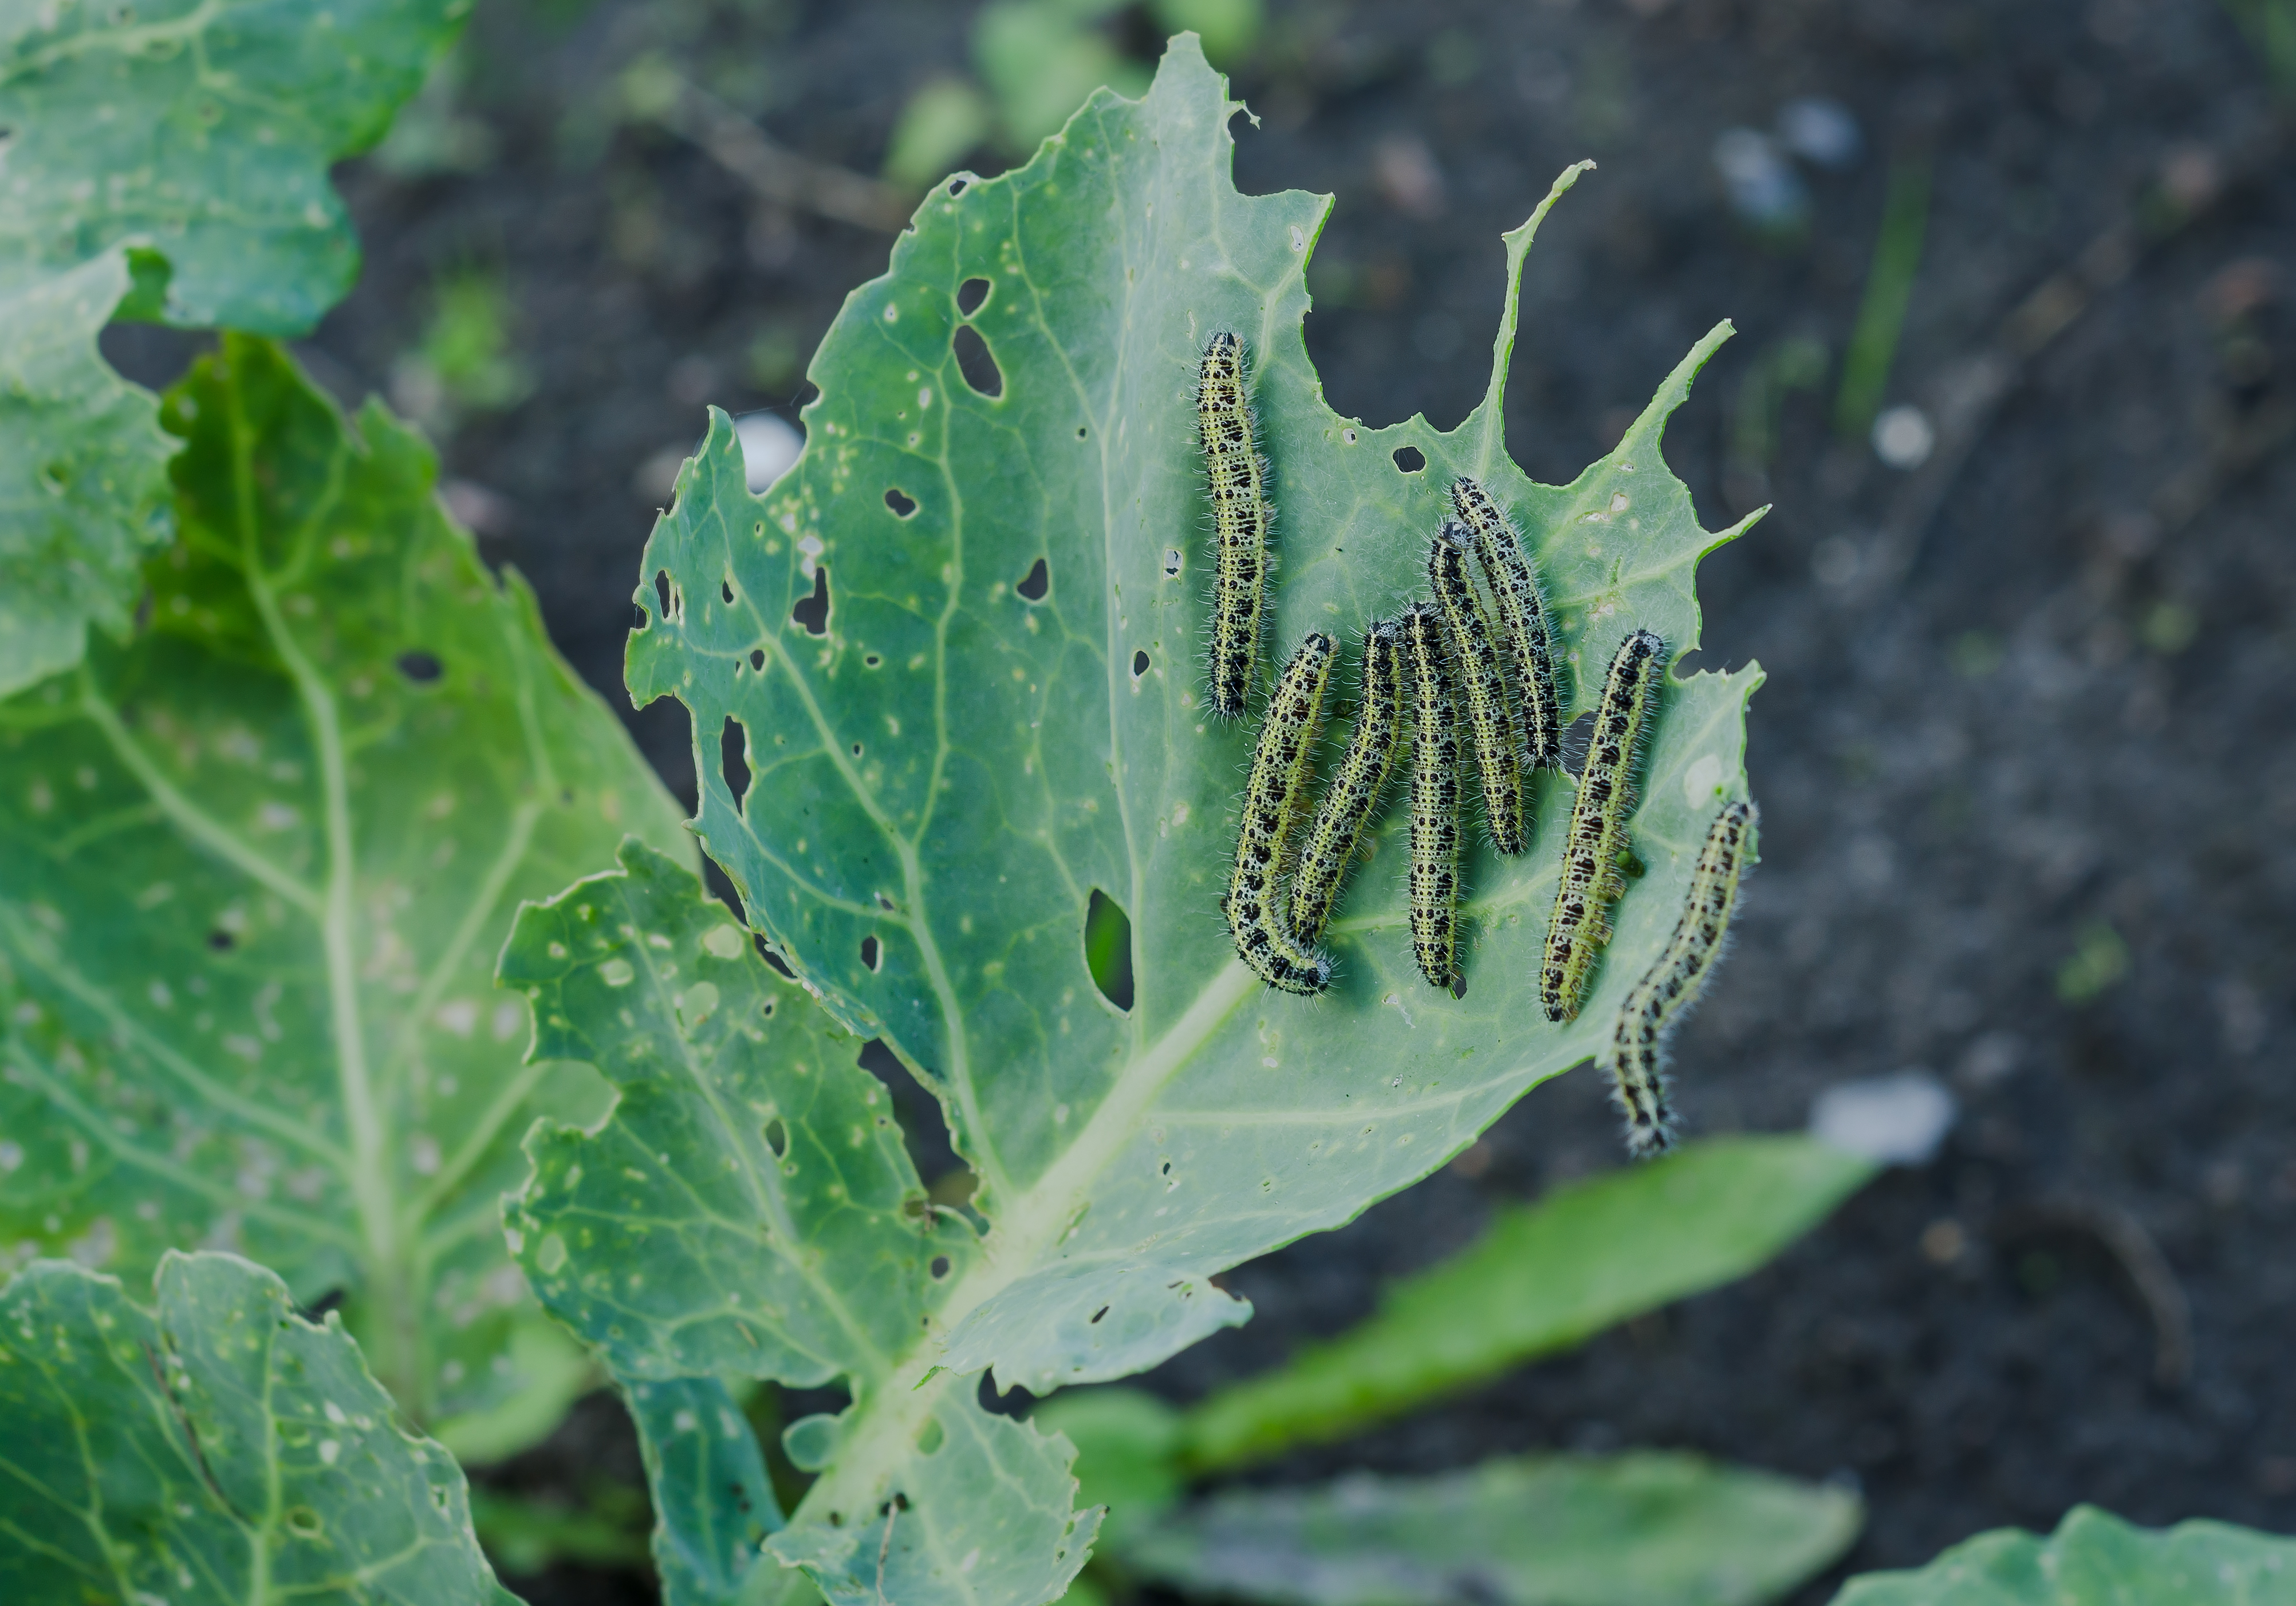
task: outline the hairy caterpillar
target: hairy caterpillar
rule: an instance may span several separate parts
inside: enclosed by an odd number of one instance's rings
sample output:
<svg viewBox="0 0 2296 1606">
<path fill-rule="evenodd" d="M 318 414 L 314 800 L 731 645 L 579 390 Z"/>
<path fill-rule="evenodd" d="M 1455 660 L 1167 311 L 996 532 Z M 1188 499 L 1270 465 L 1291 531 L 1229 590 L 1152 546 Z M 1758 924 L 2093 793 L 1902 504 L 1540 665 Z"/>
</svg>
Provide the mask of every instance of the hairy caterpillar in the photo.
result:
<svg viewBox="0 0 2296 1606">
<path fill-rule="evenodd" d="M 1541 998 L 1550 1021 L 1575 1019 L 1596 951 L 1610 937 L 1606 906 L 1623 889 L 1618 860 L 1633 788 L 1633 772 L 1644 722 L 1664 671 L 1664 643 L 1656 634 L 1638 628 L 1621 643 L 1610 664 L 1569 826 L 1559 887 L 1541 969 Z"/>
<path fill-rule="evenodd" d="M 1513 521 L 1476 480 L 1464 477 L 1453 481 L 1449 495 L 1459 515 L 1472 532 L 1476 553 L 1488 580 L 1520 697 L 1528 760 L 1532 767 L 1561 768 L 1561 702 L 1543 594 Z"/>
<path fill-rule="evenodd" d="M 1197 397 L 1201 446 L 1207 471 L 1216 541 L 1213 613 L 1207 673 L 1210 706 L 1215 715 L 1233 718 L 1244 713 L 1256 675 L 1267 561 L 1267 543 L 1274 511 L 1266 496 L 1267 463 L 1257 449 L 1242 340 L 1234 332 L 1213 332 L 1201 355 Z"/>
<path fill-rule="evenodd" d="M 1446 521 L 1429 553 L 1429 577 L 1444 621 L 1456 669 L 1466 699 L 1486 812 L 1494 846 L 1503 856 L 1520 856 L 1525 849 L 1521 742 L 1505 681 L 1487 619 L 1467 568 L 1472 535 L 1463 523 Z"/>
<path fill-rule="evenodd" d="M 1348 748 L 1311 823 L 1295 874 L 1291 900 L 1292 928 L 1298 941 L 1311 946 L 1320 939 L 1354 856 L 1359 837 L 1384 790 L 1398 743 L 1401 702 L 1400 633 L 1394 620 L 1375 620 L 1367 629 L 1365 639 L 1362 701 Z"/>
<path fill-rule="evenodd" d="M 1241 959 L 1270 987 L 1304 996 L 1320 993 L 1330 982 L 1331 962 L 1295 936 L 1278 892 L 1292 829 L 1307 791 L 1332 654 L 1332 638 L 1316 631 L 1308 635 L 1278 676 L 1258 741 L 1249 777 L 1231 885 L 1222 905 Z"/>
<path fill-rule="evenodd" d="M 1440 614 L 1431 603 L 1414 603 L 1403 615 L 1414 721 L 1410 866 L 1408 879 L 1410 922 L 1414 955 L 1429 984 L 1450 991 L 1456 979 L 1457 809 L 1459 748 L 1449 668 L 1446 658 Z"/>
<path fill-rule="evenodd" d="M 1673 1114 L 1668 1098 L 1663 1061 L 1666 1040 L 1695 1001 L 1723 948 L 1743 866 L 1748 863 L 1759 814 L 1752 803 L 1742 800 L 1728 803 L 1712 822 L 1695 868 L 1685 905 L 1666 949 L 1628 995 L 1617 1017 L 1608 1063 L 1615 1082 L 1615 1098 L 1626 1118 L 1628 1150 L 1639 1159 L 1665 1152 L 1673 1140 Z"/>
</svg>

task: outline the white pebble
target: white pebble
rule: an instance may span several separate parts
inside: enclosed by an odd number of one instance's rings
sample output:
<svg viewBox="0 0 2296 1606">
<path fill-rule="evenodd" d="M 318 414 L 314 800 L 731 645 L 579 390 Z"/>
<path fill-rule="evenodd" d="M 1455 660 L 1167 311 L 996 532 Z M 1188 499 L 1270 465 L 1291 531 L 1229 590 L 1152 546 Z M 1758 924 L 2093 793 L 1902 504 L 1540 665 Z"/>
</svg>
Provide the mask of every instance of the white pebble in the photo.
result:
<svg viewBox="0 0 2296 1606">
<path fill-rule="evenodd" d="M 1932 1159 L 1956 1119 L 1957 1106 L 1954 1096 L 1934 1073 L 1917 1067 L 1882 1077 L 1836 1085 L 1822 1093 L 1814 1102 L 1809 1123 L 1810 1135 L 1829 1146 L 1884 1164 L 1920 1166 Z"/>
</svg>

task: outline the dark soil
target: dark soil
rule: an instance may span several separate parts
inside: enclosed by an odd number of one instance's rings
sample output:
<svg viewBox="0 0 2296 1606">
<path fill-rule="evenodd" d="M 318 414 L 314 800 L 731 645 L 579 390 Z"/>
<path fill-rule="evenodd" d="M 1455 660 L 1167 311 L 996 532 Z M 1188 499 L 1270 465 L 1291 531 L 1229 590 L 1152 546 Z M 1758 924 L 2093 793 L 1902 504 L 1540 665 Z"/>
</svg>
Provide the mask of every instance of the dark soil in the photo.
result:
<svg viewBox="0 0 2296 1606">
<path fill-rule="evenodd" d="M 1550 218 L 1534 255 L 1508 422 L 1515 454 L 1540 479 L 1565 480 L 1602 451 L 1692 340 L 1724 315 L 1740 329 L 1674 426 L 1668 454 L 1714 525 L 1766 500 L 1777 511 L 1705 566 L 1707 661 L 1764 663 L 1750 761 L 1767 852 L 1728 970 L 1679 1046 L 1682 1104 L 1694 1131 L 1796 1128 L 1828 1084 L 1922 1065 L 1956 1086 L 1962 1119 L 1934 1164 L 1888 1175 L 1770 1268 L 1439 1410 L 1264 1474 L 1309 1479 L 1353 1465 L 1418 1472 L 1542 1446 L 1670 1446 L 1863 1488 L 1871 1517 L 1851 1567 L 1907 1566 L 1985 1527 L 2051 1525 L 2079 1499 L 2154 1524 L 2201 1514 L 2296 1531 L 2296 1396 L 2284 1376 L 2296 1300 L 2296 1030 L 2286 985 L 2296 956 L 2296 158 L 2258 58 L 2218 4 L 1878 0 L 1426 0 L 1411 4 L 1275 3 L 1267 41 L 1237 83 L 1266 123 L 1239 126 L 1241 184 L 1335 192 L 1308 333 L 1336 408 L 1384 423 L 1419 409 L 1447 426 L 1478 397 L 1502 265 L 1497 242 L 1571 159 L 1603 163 Z M 461 113 L 492 131 L 494 156 L 473 172 L 405 179 L 361 165 L 347 179 L 371 251 L 365 282 L 309 348 L 339 390 L 381 387 L 421 330 L 439 276 L 476 263 L 504 275 L 534 393 L 452 430 L 443 452 L 490 556 L 526 573 L 567 656 L 617 706 L 628 594 L 659 491 L 641 466 L 699 435 L 701 403 L 795 409 L 799 368 L 847 290 L 881 270 L 887 237 L 764 205 L 697 149 L 604 111 L 614 74 L 644 48 L 683 61 L 791 147 L 870 173 L 909 89 L 965 61 L 969 8 L 927 4 L 480 3 Z M 1602 1086 L 1585 1070 L 1535 1094 L 1461 1164 L 1360 1221 L 1232 1274 L 1258 1318 L 1169 1363 L 1150 1383 L 1185 1399 L 1366 1313 L 1378 1283 L 1465 1242 L 1488 1207 L 1621 1161 Z M 1926 160 L 1935 184 L 1921 267 L 1886 400 L 1919 402 L 1946 428 L 1931 463 L 1908 476 L 1832 430 L 1832 398 L 1893 170 Z M 1844 173 L 1802 171 L 1812 201 L 1803 237 L 1767 241 L 1733 217 L 1710 156 L 1718 136 L 1813 94 L 1855 110 L 1866 154 Z M 1818 389 L 1786 396 L 1770 461 L 1738 449 L 1756 371 L 1794 336 L 1816 337 L 1835 358 Z M 609 1403 L 499 1480 L 555 1488 L 635 1463 Z M 2157 1319 L 2124 1262 L 2129 1223 L 2161 1251 L 2192 1311 L 2189 1376 L 2160 1381 Z M 645 1599 L 642 1577 L 567 1567 L 519 1585 L 538 1602 Z M 631 722 L 670 785 L 692 796 L 683 714 L 666 702 Z M 2060 969 L 2083 946 L 2107 961 L 2124 944 L 2127 970 L 2081 1003 L 2061 996 Z M 2011 313 L 2055 274 L 2062 332 Z"/>
</svg>

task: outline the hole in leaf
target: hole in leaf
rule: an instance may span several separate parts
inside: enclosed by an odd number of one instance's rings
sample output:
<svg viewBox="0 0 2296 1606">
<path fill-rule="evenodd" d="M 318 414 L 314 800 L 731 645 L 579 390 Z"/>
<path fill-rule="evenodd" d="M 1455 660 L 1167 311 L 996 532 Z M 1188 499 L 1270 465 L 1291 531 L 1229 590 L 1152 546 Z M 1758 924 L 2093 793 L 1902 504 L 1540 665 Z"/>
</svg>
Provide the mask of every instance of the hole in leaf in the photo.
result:
<svg viewBox="0 0 2296 1606">
<path fill-rule="evenodd" d="M 750 666 L 753 671 L 761 672 L 764 666 L 765 655 L 762 649 L 753 649 L 750 656 Z"/>
<path fill-rule="evenodd" d="M 947 1256 L 936 1256 L 930 1264 L 929 1269 L 931 1276 L 936 1280 L 943 1279 L 947 1275 L 951 1268 L 951 1262 Z"/>
<path fill-rule="evenodd" d="M 1077 430 L 1077 438 L 1081 440 L 1086 438 L 1087 435 L 1086 427 L 1079 425 Z"/>
<path fill-rule="evenodd" d="M 967 186 L 968 181 L 964 176 L 951 178 L 946 193 L 952 197 L 960 196 Z"/>
<path fill-rule="evenodd" d="M 851 756 L 856 758 L 862 758 L 865 745 L 857 742 L 851 744 L 850 750 Z"/>
<path fill-rule="evenodd" d="M 285 1526 L 299 1537 L 307 1539 L 316 1538 L 323 1531 L 324 1525 L 318 1514 L 308 1506 L 298 1505 L 289 1509 L 285 1515 Z"/>
<path fill-rule="evenodd" d="M 955 299 L 957 310 L 962 316 L 970 317 L 979 310 L 988 299 L 991 287 L 990 280 L 978 276 L 966 279 L 959 287 Z"/>
<path fill-rule="evenodd" d="M 210 949 L 218 952 L 228 952 L 236 946 L 236 938 L 229 931 L 220 928 L 209 932 L 206 941 Z"/>
<path fill-rule="evenodd" d="M 1031 602 L 1040 602 L 1047 595 L 1049 588 L 1049 572 L 1046 560 L 1038 558 L 1023 579 L 1017 584 L 1015 590 L 1020 596 Z"/>
<path fill-rule="evenodd" d="M 873 935 L 864 938 L 860 946 L 860 955 L 863 963 L 873 973 L 880 969 L 882 948 L 878 940 Z"/>
<path fill-rule="evenodd" d="M 826 635 L 831 602 L 827 565 L 817 564 L 815 570 L 813 592 L 809 597 L 800 599 L 791 609 L 791 620 L 803 627 L 808 635 L 818 637 Z"/>
<path fill-rule="evenodd" d="M 1182 554 L 1180 550 L 1167 548 L 1164 556 L 1163 571 L 1167 578 L 1176 578 L 1180 574 L 1182 567 Z"/>
<path fill-rule="evenodd" d="M 898 517 L 905 520 L 912 516 L 917 510 L 919 504 L 898 488 L 889 488 L 884 494 L 884 500 L 887 505 Z"/>
<path fill-rule="evenodd" d="M 794 979 L 793 971 L 786 962 L 766 940 L 762 935 L 754 936 L 754 943 L 760 956 L 774 971 L 785 979 Z"/>
<path fill-rule="evenodd" d="M 1144 676 L 1151 667 L 1150 655 L 1144 650 L 1138 650 L 1134 655 L 1132 662 L 1132 674 L 1136 679 Z"/>
<path fill-rule="evenodd" d="M 1084 937 L 1087 966 L 1095 987 L 1119 1011 L 1129 1012 L 1136 999 L 1131 926 L 1126 912 L 1103 891 L 1095 888 L 1090 895 L 1086 914 Z"/>
<path fill-rule="evenodd" d="M 863 661 L 865 668 L 873 669 L 882 666 L 883 660 L 881 655 L 873 653 L 869 653 L 865 655 Z"/>
<path fill-rule="evenodd" d="M 1393 459 L 1400 471 L 1406 473 L 1416 473 L 1424 470 L 1428 462 L 1423 454 L 1414 447 L 1406 446 L 1396 449 L 1393 454 Z"/>
<path fill-rule="evenodd" d="M 733 717 L 727 716 L 721 731 L 721 774 L 738 807 L 743 802 L 752 777 L 747 759 L 747 739 L 745 728 Z"/>
<path fill-rule="evenodd" d="M 439 680 L 443 674 L 443 665 L 436 656 L 425 651 L 411 650 L 400 654 L 396 660 L 396 666 L 406 679 L 417 684 L 430 684 Z"/>
<path fill-rule="evenodd" d="M 660 616 L 667 619 L 674 617 L 673 602 L 674 594 L 670 579 L 666 569 L 658 570 L 654 579 L 654 586 L 659 604 Z"/>
<path fill-rule="evenodd" d="M 1582 775 L 1595 724 L 1595 714 L 1592 710 L 1580 716 L 1565 727 L 1561 739 L 1562 761 L 1567 773 L 1574 776 Z"/>
<path fill-rule="evenodd" d="M 988 398 L 1001 397 L 1004 389 L 1004 377 L 985 339 L 970 324 L 959 324 L 952 335 L 952 347 L 962 376 L 968 388 Z"/>
<path fill-rule="evenodd" d="M 767 1122 L 763 1129 L 763 1136 L 777 1159 L 785 1158 L 788 1151 L 789 1143 L 786 1125 L 781 1118 L 775 1117 Z"/>
<path fill-rule="evenodd" d="M 1089 1320 L 1089 1324 L 1098 1324 L 1108 1313 L 1111 1307 L 1104 1305 L 1096 1311 Z"/>
<path fill-rule="evenodd" d="M 721 579 L 721 596 L 724 602 L 730 606 L 735 602 L 735 594 L 729 578 Z"/>
</svg>

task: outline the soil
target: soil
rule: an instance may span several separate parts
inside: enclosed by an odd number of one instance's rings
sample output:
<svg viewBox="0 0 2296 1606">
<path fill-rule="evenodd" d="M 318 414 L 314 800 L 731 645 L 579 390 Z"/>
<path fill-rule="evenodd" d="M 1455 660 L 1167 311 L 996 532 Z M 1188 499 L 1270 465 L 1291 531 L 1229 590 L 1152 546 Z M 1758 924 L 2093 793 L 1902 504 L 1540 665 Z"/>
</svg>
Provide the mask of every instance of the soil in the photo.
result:
<svg viewBox="0 0 2296 1606">
<path fill-rule="evenodd" d="M 1602 163 L 1548 220 L 1533 257 L 1508 420 L 1515 454 L 1538 478 L 1565 481 L 1607 445 L 1697 335 L 1725 315 L 1741 331 L 1701 381 L 1667 447 L 1711 526 L 1767 501 L 1776 511 L 1703 568 L 1708 662 L 1763 663 L 1749 766 L 1766 827 L 1732 962 L 1678 1046 L 1680 1100 L 1693 1131 L 1797 1128 L 1829 1084 L 1924 1066 L 1956 1090 L 1960 1119 L 1932 1163 L 1890 1172 L 1767 1270 L 1405 1422 L 1257 1476 L 1431 1471 L 1541 1446 L 1671 1446 L 1863 1489 L 1871 1520 L 1849 1562 L 1796 1598 L 1820 1602 L 1846 1571 L 1910 1564 L 1989 1526 L 2048 1527 L 2080 1499 L 2151 1524 L 2201 1515 L 2296 1531 L 2296 1397 L 2284 1373 L 2296 1293 L 2296 1031 L 2287 985 L 2296 952 L 2295 635 L 2296 146 L 2230 5 L 2127 0 L 1557 0 L 1274 3 L 1262 47 L 1236 79 L 1264 124 L 1238 126 L 1241 186 L 1334 192 L 1308 337 L 1340 412 L 1454 423 L 1479 396 L 1506 228 L 1579 156 Z M 616 73 L 645 49 L 684 63 L 790 148 L 873 174 L 908 91 L 966 62 L 970 7 L 924 3 L 481 0 L 455 115 L 487 136 L 466 170 L 409 176 L 363 161 L 345 179 L 370 252 L 364 283 L 307 349 L 339 391 L 389 389 L 445 277 L 478 266 L 508 286 L 527 399 L 438 424 L 455 495 L 492 557 L 529 577 L 562 650 L 615 705 L 636 559 L 673 461 L 701 432 L 702 402 L 795 413 L 802 363 L 848 290 L 882 269 L 888 237 L 764 203 L 693 145 L 610 114 Z M 1168 1363 L 1148 1383 L 1185 1399 L 1366 1313 L 1380 1282 L 1464 1244 L 1490 1206 L 1623 1160 L 1593 1070 L 1538 1090 L 1455 1167 L 1360 1220 L 1231 1274 L 1258 1317 Z M 1834 392 L 1895 172 L 1932 179 L 1918 275 L 1882 400 L 1923 406 L 1938 444 L 1910 473 L 1833 426 Z M 1864 150 L 1843 171 L 1800 163 L 1806 225 L 1767 233 L 1734 216 L 1713 160 L 1717 139 L 1813 94 L 1852 110 Z M 492 1482 L 545 1491 L 636 1472 L 626 1427 L 605 1399 Z M 642 1575 L 567 1565 L 513 1583 L 537 1602 L 645 1600 Z M 630 723 L 673 789 L 693 791 L 683 713 L 666 702 Z M 1832 357 L 1817 386 L 1784 392 L 1763 452 L 1764 383 L 1814 338 Z M 2179 1294 L 2190 1307 L 2189 1368 L 2161 1367 Z M 1156 30 L 1135 16 L 1111 36 L 1137 51 Z"/>
</svg>

